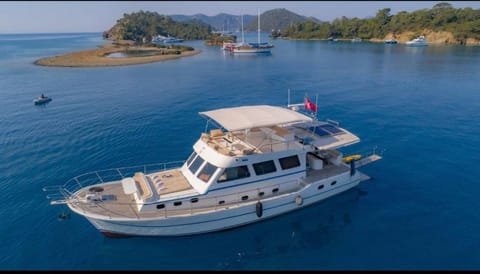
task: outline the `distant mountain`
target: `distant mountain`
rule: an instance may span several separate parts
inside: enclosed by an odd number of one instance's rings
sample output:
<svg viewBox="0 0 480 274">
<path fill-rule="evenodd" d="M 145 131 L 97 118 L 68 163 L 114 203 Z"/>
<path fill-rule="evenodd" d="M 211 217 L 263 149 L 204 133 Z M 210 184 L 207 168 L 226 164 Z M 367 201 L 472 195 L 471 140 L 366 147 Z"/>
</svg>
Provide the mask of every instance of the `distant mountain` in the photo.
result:
<svg viewBox="0 0 480 274">
<path fill-rule="evenodd" d="M 320 23 L 321 21 L 313 17 L 308 17 L 302 16 L 282 8 L 270 10 L 265 12 L 260 15 L 260 27 L 261 31 L 267 32 L 271 32 L 273 30 L 282 30 L 291 26 L 299 23 L 303 23 L 307 21 L 312 21 Z M 256 15 L 251 22 L 244 26 L 244 31 L 257 31 L 258 27 L 258 19 Z"/>
<path fill-rule="evenodd" d="M 267 11 L 261 14 L 261 31 L 269 32 L 273 30 L 282 30 L 294 24 L 303 23 L 309 20 L 320 23 L 321 21 L 313 17 L 307 17 L 296 14 L 283 8 L 280 8 Z M 221 31 L 241 31 L 241 15 L 232 15 L 224 13 L 213 16 L 209 16 L 202 14 L 197 14 L 188 16 L 186 15 L 169 15 L 173 20 L 183 22 L 194 19 L 199 20 L 211 26 L 214 30 Z M 257 31 L 257 15 L 243 15 L 244 31 Z"/>
<path fill-rule="evenodd" d="M 258 17 L 253 15 L 232 15 L 223 13 L 213 16 L 209 16 L 202 14 L 197 14 L 189 16 L 185 15 L 161 15 L 156 12 L 144 11 L 140 11 L 129 14 L 124 14 L 123 18 L 119 19 L 113 27 L 103 33 L 103 37 L 112 40 L 132 40 L 138 42 L 149 42 L 155 35 L 172 36 L 179 38 L 188 40 L 203 39 L 207 39 L 213 30 L 234 32 L 241 31 L 242 26 L 241 23 L 243 18 L 244 31 L 258 31 L 257 21 Z M 266 11 L 261 16 L 261 31 L 270 32 L 274 30 L 280 35 L 279 29 L 282 31 L 295 25 L 307 22 L 321 23 L 317 18 L 301 16 L 283 8 Z"/>
<path fill-rule="evenodd" d="M 214 30 L 221 31 L 230 31 L 234 32 L 237 31 L 241 31 L 241 16 L 237 15 L 233 15 L 222 13 L 214 16 L 209 16 L 202 14 L 188 15 L 190 16 L 184 15 L 169 15 L 173 20 L 181 22 L 186 22 L 190 20 L 195 19 L 199 20 L 211 26 Z M 256 18 L 256 16 L 250 15 L 243 15 L 244 27 Z"/>
</svg>

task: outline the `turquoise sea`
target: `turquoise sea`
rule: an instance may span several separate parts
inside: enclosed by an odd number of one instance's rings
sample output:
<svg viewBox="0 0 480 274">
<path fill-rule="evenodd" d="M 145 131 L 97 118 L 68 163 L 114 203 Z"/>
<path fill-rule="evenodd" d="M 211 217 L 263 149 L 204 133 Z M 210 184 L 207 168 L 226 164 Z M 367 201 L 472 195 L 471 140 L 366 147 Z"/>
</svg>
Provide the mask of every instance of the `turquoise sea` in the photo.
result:
<svg viewBox="0 0 480 274">
<path fill-rule="evenodd" d="M 273 40 L 272 54 L 265 56 L 231 56 L 214 47 L 205 46 L 203 41 L 187 41 L 183 43 L 202 50 L 200 55 L 158 63 L 117 67 L 89 68 L 56 68 L 33 65 L 36 59 L 94 47 L 105 42 L 99 33 L 0 35 L 0 199 L 2 203 L 0 210 L 0 270 L 363 270 L 480 270 L 480 80 L 480 47 L 450 46 L 429 46 L 425 48 L 411 48 L 398 44 Z M 70 212 L 66 206 L 51 206 L 42 190 L 44 186 L 62 184 L 77 175 L 94 170 L 186 159 L 205 125 L 198 112 L 216 108 L 254 104 L 286 105 L 288 88 L 301 99 L 306 92 L 312 100 L 318 95 L 319 119 L 332 119 L 361 138 L 361 142 L 343 150 L 347 153 L 368 150 L 375 146 L 385 150 L 383 159 L 360 169 L 373 178 L 353 189 L 296 212 L 262 222 L 222 232 L 187 237 L 114 239 L 104 237 L 84 218 L 71 212 L 71 219 L 59 220 L 58 215 Z M 36 107 L 31 101 L 43 92 L 54 99 L 46 105 Z M 245 39 L 254 40 L 257 33 L 249 33 Z"/>
</svg>

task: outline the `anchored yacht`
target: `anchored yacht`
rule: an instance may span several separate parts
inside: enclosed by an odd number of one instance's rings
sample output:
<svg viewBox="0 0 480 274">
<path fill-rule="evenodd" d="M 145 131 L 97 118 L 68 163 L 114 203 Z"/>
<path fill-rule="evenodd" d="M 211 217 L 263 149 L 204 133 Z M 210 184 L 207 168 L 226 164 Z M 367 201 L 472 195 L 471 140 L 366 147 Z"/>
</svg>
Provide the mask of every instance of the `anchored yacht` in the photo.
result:
<svg viewBox="0 0 480 274">
<path fill-rule="evenodd" d="M 406 42 L 407 47 L 408 46 L 412 46 L 421 47 L 428 46 L 428 44 L 425 39 L 425 36 L 422 35 L 412 40 Z"/>
<path fill-rule="evenodd" d="M 141 236 L 175 236 L 199 234 L 227 229 L 256 222 L 302 208 L 352 188 L 370 177 L 356 169 L 383 157 L 374 149 L 369 154 L 344 156 L 336 149 L 358 143 L 361 139 L 332 120 L 320 121 L 307 111 L 312 109 L 312 102 L 307 99 L 303 104 L 289 104 L 285 107 L 266 105 L 251 105 L 211 110 L 199 113 L 208 120 L 205 129 L 193 146 L 193 151 L 186 161 L 110 169 L 92 172 L 74 177 L 63 185 L 43 187 L 52 205 L 67 205 L 73 212 L 83 216 L 104 235 L 110 237 Z"/>
</svg>

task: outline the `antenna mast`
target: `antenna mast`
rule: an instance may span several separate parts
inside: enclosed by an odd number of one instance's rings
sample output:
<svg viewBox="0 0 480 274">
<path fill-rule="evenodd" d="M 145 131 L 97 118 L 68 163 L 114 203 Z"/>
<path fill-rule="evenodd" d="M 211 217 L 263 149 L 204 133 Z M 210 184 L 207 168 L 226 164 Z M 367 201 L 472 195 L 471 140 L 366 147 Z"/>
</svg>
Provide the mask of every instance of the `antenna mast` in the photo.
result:
<svg viewBox="0 0 480 274">
<path fill-rule="evenodd" d="M 258 23 L 258 44 L 260 44 L 260 16 L 259 9 L 257 9 Z"/>
<path fill-rule="evenodd" d="M 241 16 L 241 20 L 242 34 L 242 44 L 244 44 L 244 37 L 243 22 L 243 13 Z"/>
</svg>

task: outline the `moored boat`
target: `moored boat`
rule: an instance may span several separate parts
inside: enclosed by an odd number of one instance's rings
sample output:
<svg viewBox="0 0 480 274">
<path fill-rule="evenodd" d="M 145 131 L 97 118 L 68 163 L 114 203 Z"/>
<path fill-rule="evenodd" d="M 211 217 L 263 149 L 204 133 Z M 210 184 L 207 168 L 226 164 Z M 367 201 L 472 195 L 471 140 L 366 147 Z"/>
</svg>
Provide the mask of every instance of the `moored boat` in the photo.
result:
<svg viewBox="0 0 480 274">
<path fill-rule="evenodd" d="M 170 44 L 181 43 L 185 40 L 183 39 L 181 39 L 170 36 L 157 35 L 152 38 L 152 43 L 163 44 Z"/>
<path fill-rule="evenodd" d="M 406 42 L 406 45 L 409 46 L 415 46 L 419 47 L 428 46 L 427 42 L 426 41 L 424 36 L 422 35 L 412 40 Z"/>
<path fill-rule="evenodd" d="M 257 38 L 257 42 L 247 43 L 244 41 L 243 26 L 243 15 L 241 20 L 242 28 L 242 42 L 235 44 L 229 48 L 230 51 L 235 54 L 270 54 L 271 50 L 274 46 L 271 44 L 267 42 L 261 42 L 260 39 L 260 13 L 258 13 L 258 23 Z"/>
<path fill-rule="evenodd" d="M 102 170 L 76 176 L 62 185 L 45 187 L 52 205 L 66 205 L 74 212 L 87 218 L 90 223 L 106 236 L 180 236 L 218 231 L 252 223 L 299 209 L 350 189 L 370 178 L 356 168 L 383 158 L 374 150 L 368 155 L 362 153 L 362 160 L 357 156 L 350 157 L 346 160 L 339 148 L 352 145 L 361 141 L 358 137 L 331 120 L 319 121 L 309 111 L 317 113 L 316 105 L 306 98 L 302 104 L 289 104 L 285 107 L 266 105 L 252 105 L 208 110 L 199 114 L 207 120 L 207 126 L 193 146 L 193 151 L 186 161 Z"/>
<path fill-rule="evenodd" d="M 388 39 L 383 42 L 386 44 L 396 44 L 399 42 L 395 39 Z"/>
</svg>

